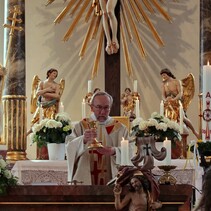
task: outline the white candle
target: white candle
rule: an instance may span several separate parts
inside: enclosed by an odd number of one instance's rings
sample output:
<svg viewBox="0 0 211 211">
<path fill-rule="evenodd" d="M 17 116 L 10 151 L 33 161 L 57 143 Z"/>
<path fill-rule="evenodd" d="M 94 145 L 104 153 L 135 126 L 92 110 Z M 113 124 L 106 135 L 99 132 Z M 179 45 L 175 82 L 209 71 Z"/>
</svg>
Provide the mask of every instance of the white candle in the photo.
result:
<svg viewBox="0 0 211 211">
<path fill-rule="evenodd" d="M 86 106 L 85 99 L 83 99 L 82 104 L 82 119 L 86 118 Z"/>
<path fill-rule="evenodd" d="M 129 155 L 129 143 L 127 139 L 126 141 L 123 137 L 122 139 L 121 144 L 121 165 L 123 166 L 128 165 Z"/>
<path fill-rule="evenodd" d="M 210 84 L 211 78 L 211 67 L 208 60 L 208 62 L 206 66 L 205 64 L 203 67 L 203 85 L 202 89 L 203 91 L 202 106 L 203 104 L 202 112 L 205 113 L 203 112 L 207 109 L 211 109 L 211 82 Z M 210 121 L 207 121 L 202 118 L 202 138 L 203 142 L 210 141 L 211 141 L 210 131 L 211 129 L 211 125 Z M 204 116 L 206 117 L 206 112 Z"/>
<path fill-rule="evenodd" d="M 163 100 L 161 100 L 160 107 L 160 115 L 163 116 L 164 114 L 164 104 Z"/>
<path fill-rule="evenodd" d="M 136 117 L 137 118 L 141 117 L 140 116 L 140 110 L 139 106 L 140 108 L 139 104 L 139 100 L 137 99 L 135 102 L 135 109 L 136 113 L 135 111 Z"/>
<path fill-rule="evenodd" d="M 137 92 L 137 80 L 134 80 L 133 84 L 133 88 L 134 90 L 132 91 Z"/>
<path fill-rule="evenodd" d="M 60 102 L 59 106 L 59 110 L 60 114 L 62 112 L 64 112 L 64 106 L 63 102 Z"/>
<path fill-rule="evenodd" d="M 179 106 L 180 118 L 180 134 L 183 134 L 183 126 L 184 114 L 183 107 L 181 101 L 179 101 L 180 107 Z"/>
<path fill-rule="evenodd" d="M 88 80 L 88 93 L 92 92 L 92 80 Z"/>
<path fill-rule="evenodd" d="M 165 147 L 167 152 L 165 160 L 165 164 L 167 165 L 171 165 L 171 141 L 166 138 L 163 142 L 163 146 Z"/>
</svg>

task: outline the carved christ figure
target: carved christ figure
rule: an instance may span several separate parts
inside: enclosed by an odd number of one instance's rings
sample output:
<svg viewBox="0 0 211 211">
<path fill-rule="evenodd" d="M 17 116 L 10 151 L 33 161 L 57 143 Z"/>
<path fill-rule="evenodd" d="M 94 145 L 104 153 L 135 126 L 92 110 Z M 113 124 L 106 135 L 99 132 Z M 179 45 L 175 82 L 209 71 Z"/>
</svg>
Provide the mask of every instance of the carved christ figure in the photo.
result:
<svg viewBox="0 0 211 211">
<path fill-rule="evenodd" d="M 115 15 L 115 8 L 118 0 L 99 0 L 102 12 L 102 17 L 104 30 L 107 41 L 106 49 L 105 49 L 108 54 L 110 55 L 118 52 L 119 47 L 119 43 L 117 37 L 117 28 L 118 24 L 117 19 Z M 111 29 L 111 34 L 110 32 Z"/>
</svg>

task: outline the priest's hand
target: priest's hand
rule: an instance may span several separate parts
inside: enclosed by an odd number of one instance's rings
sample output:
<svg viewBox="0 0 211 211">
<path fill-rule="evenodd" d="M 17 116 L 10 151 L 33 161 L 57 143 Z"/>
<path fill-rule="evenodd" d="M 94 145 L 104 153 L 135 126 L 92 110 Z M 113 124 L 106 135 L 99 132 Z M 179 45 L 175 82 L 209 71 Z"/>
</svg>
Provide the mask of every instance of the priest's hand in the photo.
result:
<svg viewBox="0 0 211 211">
<path fill-rule="evenodd" d="M 84 135 L 84 144 L 88 144 L 87 143 L 91 144 L 97 136 L 97 132 L 95 128 L 91 128 L 93 129 L 89 129 L 85 130 Z"/>
<path fill-rule="evenodd" d="M 116 154 L 115 148 L 113 147 L 104 147 L 100 148 L 97 148 L 97 151 L 101 154 L 106 155 L 110 155 L 111 156 Z"/>
</svg>

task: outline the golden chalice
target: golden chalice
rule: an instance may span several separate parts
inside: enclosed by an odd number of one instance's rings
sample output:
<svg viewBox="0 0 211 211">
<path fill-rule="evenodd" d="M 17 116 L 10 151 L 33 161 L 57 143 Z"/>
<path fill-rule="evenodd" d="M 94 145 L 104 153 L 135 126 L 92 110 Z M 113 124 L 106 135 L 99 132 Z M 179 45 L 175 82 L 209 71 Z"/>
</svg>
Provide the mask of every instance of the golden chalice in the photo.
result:
<svg viewBox="0 0 211 211">
<path fill-rule="evenodd" d="M 103 146 L 95 137 L 92 142 L 88 147 L 88 149 L 98 148 L 102 148 Z M 89 124 L 89 128 L 92 129 L 97 129 L 96 122 L 97 121 L 90 121 Z"/>
</svg>

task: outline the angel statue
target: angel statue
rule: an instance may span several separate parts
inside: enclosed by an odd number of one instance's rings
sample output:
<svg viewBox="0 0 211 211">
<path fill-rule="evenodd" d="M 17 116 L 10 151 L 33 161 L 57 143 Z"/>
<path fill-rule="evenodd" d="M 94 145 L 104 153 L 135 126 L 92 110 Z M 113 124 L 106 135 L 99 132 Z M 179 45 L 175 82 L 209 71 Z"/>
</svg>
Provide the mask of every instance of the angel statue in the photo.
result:
<svg viewBox="0 0 211 211">
<path fill-rule="evenodd" d="M 52 68 L 47 71 L 47 75 L 46 80 L 42 81 L 41 81 L 37 75 L 34 76 L 32 84 L 31 105 L 31 113 L 34 114 L 33 118 L 31 121 L 31 126 L 33 125 L 41 119 L 39 118 L 49 118 L 53 119 L 58 112 L 59 108 L 59 102 L 65 86 L 65 80 L 63 79 L 60 80 L 60 83 L 57 83 L 54 81 L 57 77 L 58 73 L 59 72 L 55 69 Z M 31 132 L 31 128 L 27 133 L 27 135 Z"/>
<path fill-rule="evenodd" d="M 180 112 L 179 110 L 180 106 L 180 102 L 182 105 L 184 114 L 183 116 L 183 120 L 186 126 L 191 129 L 191 130 L 196 137 L 197 139 L 201 139 L 199 134 L 194 128 L 191 122 L 187 117 L 186 114 L 185 114 L 192 99 L 194 95 L 195 89 L 194 81 L 194 77 L 191 73 L 185 78 L 181 80 L 182 81 L 176 79 L 176 78 L 169 69 L 165 68 L 160 71 L 160 74 L 162 78 L 162 97 L 164 101 L 164 103 L 165 115 L 170 119 L 177 121 L 179 121 L 180 116 Z"/>
</svg>

